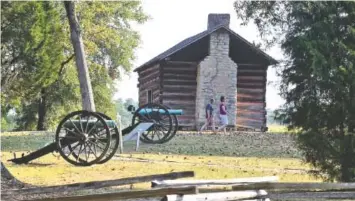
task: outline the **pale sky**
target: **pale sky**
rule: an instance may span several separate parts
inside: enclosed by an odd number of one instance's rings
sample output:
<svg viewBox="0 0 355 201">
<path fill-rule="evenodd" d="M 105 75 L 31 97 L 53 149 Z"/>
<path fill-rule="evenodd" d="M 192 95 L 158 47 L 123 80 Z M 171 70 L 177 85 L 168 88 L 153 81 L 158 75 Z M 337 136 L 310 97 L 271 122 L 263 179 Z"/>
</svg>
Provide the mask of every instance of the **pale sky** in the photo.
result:
<svg viewBox="0 0 355 201">
<path fill-rule="evenodd" d="M 252 24 L 245 26 L 240 26 L 240 21 L 238 20 L 233 7 L 234 0 L 146 0 L 142 0 L 143 8 L 146 13 L 152 18 L 142 25 L 134 26 L 134 29 L 140 32 L 142 42 L 136 53 L 135 68 L 173 46 L 186 38 L 201 32 L 207 29 L 207 18 L 209 13 L 229 13 L 231 17 L 230 28 L 237 33 L 250 42 L 254 41 L 258 42 L 256 27 Z M 137 89 L 138 78 L 137 73 L 132 72 L 129 76 L 124 76 L 123 80 L 119 82 L 118 91 L 113 98 L 132 98 L 138 101 L 138 87 Z M 267 84 L 266 100 L 267 108 L 274 109 L 278 108 L 285 101 L 278 95 L 278 91 L 274 84 Z M 280 48 L 276 47 L 265 52 L 277 60 L 282 59 L 283 56 Z M 273 68 L 269 68 L 267 74 L 267 81 L 274 83 L 279 80 Z"/>
</svg>

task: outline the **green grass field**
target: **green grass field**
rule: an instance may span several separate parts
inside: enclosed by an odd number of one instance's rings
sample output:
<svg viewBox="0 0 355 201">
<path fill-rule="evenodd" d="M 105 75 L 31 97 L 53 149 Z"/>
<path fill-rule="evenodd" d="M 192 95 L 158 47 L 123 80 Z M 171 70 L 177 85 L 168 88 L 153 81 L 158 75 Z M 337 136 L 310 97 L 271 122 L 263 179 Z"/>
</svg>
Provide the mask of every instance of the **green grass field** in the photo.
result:
<svg viewBox="0 0 355 201">
<path fill-rule="evenodd" d="M 38 132 L 24 133 L 1 133 L 1 154 L 2 160 L 15 177 L 27 183 L 45 186 L 89 181 L 114 179 L 134 176 L 192 170 L 196 173 L 196 179 L 218 179 L 278 175 L 281 181 L 298 181 L 306 182 L 319 181 L 308 173 L 312 168 L 300 160 L 301 154 L 295 147 L 293 140 L 294 135 L 288 134 L 256 133 L 235 133 L 228 135 L 211 135 L 179 134 L 168 143 L 160 145 L 152 145 L 142 144 L 138 152 L 133 151 L 135 142 L 124 143 L 124 154 L 117 156 L 103 165 L 96 165 L 88 167 L 76 167 L 67 163 L 61 158 L 51 154 L 33 161 L 26 165 L 17 165 L 7 161 L 16 153 L 18 157 L 22 153 L 27 153 L 42 147 L 53 141 L 54 134 L 50 133 Z M 149 184 L 136 185 L 137 188 L 147 188 Z"/>
</svg>

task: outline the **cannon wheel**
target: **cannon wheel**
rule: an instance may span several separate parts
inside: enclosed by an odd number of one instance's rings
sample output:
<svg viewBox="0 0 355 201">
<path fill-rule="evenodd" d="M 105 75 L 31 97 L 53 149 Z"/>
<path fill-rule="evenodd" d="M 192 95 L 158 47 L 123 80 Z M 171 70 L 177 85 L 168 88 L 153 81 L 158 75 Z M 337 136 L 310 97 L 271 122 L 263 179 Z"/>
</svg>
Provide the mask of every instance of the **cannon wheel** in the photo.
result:
<svg viewBox="0 0 355 201">
<path fill-rule="evenodd" d="M 168 113 L 168 109 L 164 106 L 159 104 L 153 103 L 149 103 L 147 104 L 142 106 L 137 109 L 134 114 L 132 120 L 132 125 L 143 122 L 153 122 L 154 124 L 149 130 L 143 133 L 142 132 L 141 138 L 140 138 L 142 142 L 153 144 L 161 143 L 165 142 L 165 139 L 168 138 L 171 133 L 173 129 L 173 122 L 172 117 L 173 116 Z M 145 114 L 140 114 L 140 112 L 147 113 L 144 111 L 153 111 L 153 112 Z M 167 114 L 163 114 L 159 112 L 154 112 L 161 110 L 162 110 Z"/>
<path fill-rule="evenodd" d="M 178 120 L 176 115 L 171 115 L 173 120 L 173 129 L 169 136 L 162 142 L 160 143 L 165 143 L 169 141 L 175 136 L 177 131 L 178 131 Z M 171 109 L 170 107 L 166 106 L 164 107 L 168 107 L 166 108 Z"/>
<path fill-rule="evenodd" d="M 103 159 L 96 163 L 101 164 L 102 164 L 110 160 L 115 154 L 119 146 L 120 139 L 119 138 L 119 131 L 117 126 L 114 127 L 110 127 L 110 129 L 111 139 L 109 148 L 106 154 Z M 106 120 L 112 120 L 111 118 L 104 114 L 99 112 L 95 112 L 98 114 Z"/>
<path fill-rule="evenodd" d="M 100 161 L 96 162 L 97 164 L 101 164 L 105 163 L 111 159 L 115 154 L 118 148 L 119 144 L 119 132 L 117 126 L 113 127 L 109 127 L 110 132 L 111 136 L 110 146 L 105 155 Z M 104 114 L 99 112 L 95 112 L 98 114 L 104 119 L 107 120 L 112 120 L 111 118 Z M 83 159 L 77 156 L 76 153 L 72 152 L 72 155 L 76 158 L 83 163 L 85 163 L 87 162 Z M 71 146 L 68 146 L 69 150 L 72 151 Z"/>
<path fill-rule="evenodd" d="M 55 141 L 56 141 L 58 151 L 63 158 L 68 162 L 74 165 L 79 166 L 89 166 L 98 162 L 104 157 L 110 146 L 111 136 L 109 129 L 104 119 L 99 115 L 93 112 L 85 111 L 77 111 L 69 114 L 61 121 L 57 128 L 56 133 Z M 91 127 L 88 121 L 94 122 Z M 72 121 L 78 122 L 77 125 Z M 97 149 L 99 149 L 99 153 L 98 154 Z"/>
</svg>

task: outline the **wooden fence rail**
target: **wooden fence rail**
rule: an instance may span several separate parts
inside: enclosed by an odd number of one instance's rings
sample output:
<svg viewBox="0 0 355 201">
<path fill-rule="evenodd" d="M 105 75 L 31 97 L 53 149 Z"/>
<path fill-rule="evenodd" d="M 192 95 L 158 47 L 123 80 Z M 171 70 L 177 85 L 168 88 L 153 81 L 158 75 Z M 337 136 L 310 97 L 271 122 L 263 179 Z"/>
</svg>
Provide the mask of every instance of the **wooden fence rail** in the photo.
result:
<svg viewBox="0 0 355 201">
<path fill-rule="evenodd" d="M 185 195 L 194 194 L 198 193 L 197 187 L 193 186 L 189 186 L 187 187 L 177 187 L 157 189 L 142 190 L 126 191 L 110 193 L 100 194 L 87 195 L 81 196 L 71 196 L 65 197 L 51 198 L 32 200 L 30 201 L 86 201 L 103 201 L 121 199 L 143 198 L 158 197 L 163 197 L 168 194 L 181 194 Z"/>
<path fill-rule="evenodd" d="M 260 183 L 252 183 L 240 185 L 236 185 L 232 187 L 234 191 L 235 190 L 252 190 L 263 189 L 267 190 L 271 189 L 284 190 L 305 190 L 309 191 L 314 190 L 331 191 L 338 190 L 346 190 L 351 191 L 355 190 L 355 183 L 296 183 L 282 182 L 272 183 L 266 182 L 262 182 Z"/>
<path fill-rule="evenodd" d="M 179 186 L 188 186 L 192 185 L 199 186 L 208 186 L 229 185 L 233 185 L 239 184 L 237 185 L 243 184 L 250 183 L 269 182 L 275 182 L 279 179 L 278 178 L 277 176 L 270 176 L 266 177 L 262 177 L 244 178 L 229 179 L 217 180 L 170 180 L 158 181 L 156 180 L 151 182 L 151 186 L 154 187 L 158 187 Z"/>
<path fill-rule="evenodd" d="M 286 200 L 315 199 L 350 199 L 355 200 L 355 183 L 294 183 L 276 182 L 278 178 L 273 176 L 269 177 L 239 178 L 235 179 L 213 180 L 171 180 L 175 179 L 194 176 L 194 172 L 189 171 L 185 172 L 180 172 L 136 177 L 105 181 L 101 181 L 71 184 L 67 185 L 25 189 L 8 191 L 2 192 L 2 194 L 7 196 L 21 193 L 36 193 L 67 192 L 72 191 L 94 189 L 111 186 L 115 186 L 146 182 L 151 182 L 153 189 L 145 190 L 136 190 L 78 196 L 71 196 L 46 199 L 38 199 L 35 201 L 54 201 L 58 200 L 65 201 L 94 201 L 92 200 L 102 201 L 122 199 L 158 197 L 165 201 L 212 201 L 251 200 L 256 201 L 277 200 L 288 199 Z"/>
<path fill-rule="evenodd" d="M 206 201 L 231 201 L 245 199 L 252 199 L 258 197 L 266 196 L 267 192 L 263 190 L 252 190 L 247 191 L 236 191 L 224 192 L 210 193 L 206 193 L 187 195 L 168 195 L 166 196 L 161 200 L 166 201 L 197 201 L 201 200 Z"/>
<path fill-rule="evenodd" d="M 186 171 L 184 172 L 177 172 L 164 174 L 160 174 L 144 176 L 135 177 L 103 181 L 97 181 L 81 183 L 77 183 L 66 185 L 51 186 L 45 187 L 31 188 L 15 190 L 9 190 L 1 193 L 4 195 L 18 194 L 31 193 L 37 193 L 66 192 L 82 190 L 95 189 L 112 186 L 119 186 L 132 184 L 139 183 L 150 182 L 153 180 L 176 179 L 190 177 L 194 177 L 194 171 Z"/>
<path fill-rule="evenodd" d="M 306 199 L 310 200 L 320 199 L 324 200 L 325 199 L 348 199 L 355 200 L 355 192 L 353 191 L 347 192 L 349 191 L 341 192 L 338 191 L 334 192 L 268 192 L 268 195 L 260 197 L 257 198 L 268 198 L 272 200 L 275 199 L 276 200 L 285 199 L 289 200 L 291 199 L 295 200 Z"/>
</svg>

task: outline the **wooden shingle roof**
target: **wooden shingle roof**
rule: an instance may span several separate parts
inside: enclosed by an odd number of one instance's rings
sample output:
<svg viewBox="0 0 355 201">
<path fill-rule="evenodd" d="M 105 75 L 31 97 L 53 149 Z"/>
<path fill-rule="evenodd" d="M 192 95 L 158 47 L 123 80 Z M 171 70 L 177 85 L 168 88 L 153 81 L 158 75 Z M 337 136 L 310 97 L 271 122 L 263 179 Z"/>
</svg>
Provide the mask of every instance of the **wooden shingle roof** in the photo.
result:
<svg viewBox="0 0 355 201">
<path fill-rule="evenodd" d="M 136 72 L 155 63 L 163 60 L 173 54 L 187 47 L 192 44 L 209 35 L 220 29 L 224 29 L 229 33 L 231 37 L 235 37 L 239 40 L 245 43 L 253 49 L 256 53 L 260 54 L 270 62 L 270 65 L 279 63 L 277 61 L 267 54 L 239 35 L 226 26 L 222 25 L 219 26 L 216 26 L 215 28 L 204 31 L 188 38 L 180 42 L 179 43 L 160 54 L 143 64 L 134 70 L 134 72 Z"/>
</svg>

